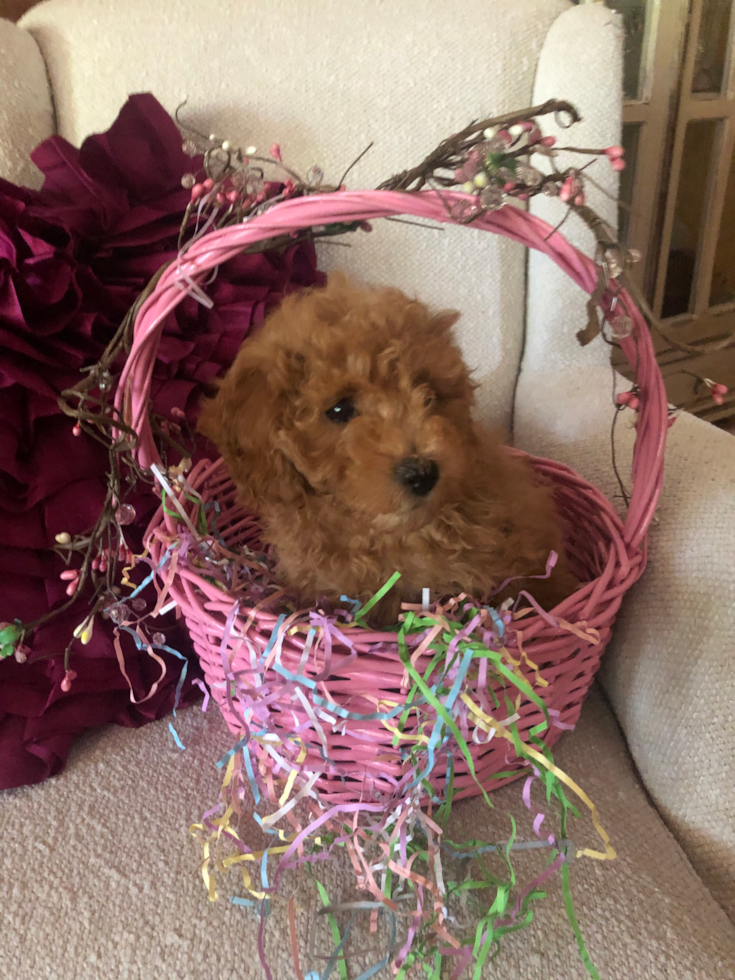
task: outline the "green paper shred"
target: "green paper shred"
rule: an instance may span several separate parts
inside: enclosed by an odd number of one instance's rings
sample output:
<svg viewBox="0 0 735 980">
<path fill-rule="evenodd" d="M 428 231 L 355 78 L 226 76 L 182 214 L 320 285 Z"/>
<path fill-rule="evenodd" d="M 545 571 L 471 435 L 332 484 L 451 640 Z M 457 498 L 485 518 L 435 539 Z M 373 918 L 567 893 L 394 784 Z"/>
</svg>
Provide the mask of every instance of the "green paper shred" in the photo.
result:
<svg viewBox="0 0 735 980">
<path fill-rule="evenodd" d="M 335 948 L 339 948 L 342 942 L 341 936 L 338 924 L 335 915 L 329 911 L 326 915 L 330 927 Z M 347 980 L 348 977 L 344 954 L 340 953 L 336 960 L 341 980 Z M 326 907 L 331 904 L 328 894 L 324 886 L 319 880 L 314 878 L 322 903 Z"/>
<path fill-rule="evenodd" d="M 567 817 L 580 815 L 567 798 L 559 778 L 529 755 L 531 745 L 553 764 L 553 755 L 541 737 L 551 724 L 546 703 L 529 681 L 517 675 L 504 659 L 503 651 L 489 649 L 473 635 L 456 638 L 480 612 L 469 602 L 460 620 L 448 620 L 427 647 L 425 655 L 414 667 L 408 638 L 435 628 L 436 618 L 410 610 L 393 630 L 408 681 L 407 703 L 411 705 L 395 717 L 396 735 L 391 739 L 405 766 L 421 780 L 418 784 L 437 805 L 432 818 L 444 830 L 448 825 L 455 796 L 455 754 L 459 752 L 489 808 L 495 808 L 485 788 L 479 781 L 470 749 L 456 718 L 456 711 L 464 711 L 457 694 L 467 689 L 467 677 L 476 677 L 480 660 L 488 660 L 488 691 L 498 711 L 504 707 L 511 718 L 519 695 L 536 706 L 544 719 L 522 736 L 515 722 L 505 723 L 517 758 L 535 767 L 547 804 L 556 801 L 560 810 L 561 841 L 567 841 Z M 457 900 L 481 906 L 472 933 L 456 936 L 472 956 L 472 977 L 479 980 L 486 963 L 498 955 L 502 938 L 531 924 L 536 903 L 547 896 L 541 881 L 531 886 L 519 902 L 517 875 L 512 861 L 518 830 L 511 814 L 510 833 L 504 845 L 471 840 L 458 844 L 442 836 L 441 851 L 449 854 L 453 863 L 442 864 L 446 906 Z M 420 967 L 427 980 L 439 980 L 449 967 L 452 972 L 457 964 L 436 949 L 441 943 L 432 929 L 438 916 L 425 889 L 423 912 L 404 962 L 396 966 L 396 980 L 409 980 Z M 431 865 L 428 831 L 418 816 L 404 845 L 397 838 L 390 842 L 390 858 L 401 865 L 403 848 L 413 870 L 431 880 L 435 870 Z M 587 950 L 573 907 L 567 862 L 560 863 L 564 904 L 582 961 L 593 980 L 601 980 Z M 327 962 L 326 974 L 337 966 L 340 980 L 348 980 L 348 970 L 344 947 L 352 926 L 352 919 L 341 936 L 335 913 L 325 912 L 335 950 Z M 401 901 L 404 911 L 411 905 L 402 901 L 418 887 L 386 867 L 379 882 L 387 901 Z M 331 847 L 337 835 L 352 833 L 352 823 L 340 821 L 341 831 L 323 829 L 319 847 L 311 840 L 309 850 L 314 855 Z M 355 622 L 364 626 L 364 617 L 401 577 L 396 572 L 355 615 Z M 429 749 L 423 741 L 406 742 L 399 736 L 408 728 L 428 738 L 435 754 L 435 771 L 428 773 Z M 307 864 L 325 908 L 331 904 L 327 891 Z M 520 775 L 517 768 L 492 775 L 494 781 Z M 546 868 L 558 858 L 561 851 L 552 847 Z M 383 967 L 379 962 L 363 973 L 367 977 Z M 363 846 L 371 846 L 369 824 Z M 456 670 L 465 671 L 461 688 L 457 676 Z M 446 704 L 450 691 L 455 699 L 451 709 Z M 429 774 L 441 788 L 436 788 L 429 782 Z M 372 840 L 385 839 L 383 831 Z M 436 765 L 447 766 L 443 774 Z"/>
<path fill-rule="evenodd" d="M 401 576 L 400 572 L 395 572 L 391 577 L 376 593 L 355 615 L 355 621 L 357 622 L 363 619 L 367 613 L 374 607 L 393 586 L 399 580 Z"/>
</svg>

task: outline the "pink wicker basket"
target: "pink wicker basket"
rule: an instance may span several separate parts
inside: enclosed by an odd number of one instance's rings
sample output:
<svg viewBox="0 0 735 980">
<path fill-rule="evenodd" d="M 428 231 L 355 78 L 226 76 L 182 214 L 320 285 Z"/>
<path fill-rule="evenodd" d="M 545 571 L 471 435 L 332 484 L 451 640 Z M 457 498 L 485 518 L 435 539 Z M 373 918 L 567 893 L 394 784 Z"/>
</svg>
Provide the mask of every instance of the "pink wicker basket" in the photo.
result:
<svg viewBox="0 0 735 980">
<path fill-rule="evenodd" d="M 201 518 L 202 504 L 179 494 L 178 507 L 183 516 L 174 516 L 170 507 L 160 509 L 147 531 L 147 543 L 153 563 L 185 618 L 213 694 L 231 730 L 239 735 L 248 728 L 229 691 L 232 679 L 253 673 L 252 650 L 258 654 L 260 675 L 271 693 L 269 725 L 285 737 L 308 718 L 306 706 L 283 686 L 283 669 L 315 677 L 333 705 L 349 706 L 348 718 L 328 732 L 328 766 L 317 739 L 307 743 L 302 771 L 322 772 L 314 786 L 326 802 L 347 801 L 393 792 L 405 764 L 389 730 L 375 715 L 376 700 L 394 704 L 406 700 L 409 691 L 395 633 L 379 633 L 353 626 L 344 643 L 336 636 L 314 646 L 304 667 L 304 633 L 293 633 L 277 609 L 240 606 L 237 595 L 228 594 L 190 565 L 170 560 L 182 535 Z M 647 326 L 631 301 L 627 303 L 634 329 L 620 344 L 636 372 L 640 403 L 632 471 L 632 496 L 624 525 L 605 496 L 564 465 L 541 459 L 530 460 L 543 478 L 554 484 L 559 507 L 568 527 L 567 550 L 583 586 L 549 615 L 529 614 L 509 624 L 504 644 L 517 654 L 525 677 L 533 685 L 536 665 L 547 684 L 541 692 L 553 723 L 541 737 L 551 747 L 564 729 L 574 726 L 605 647 L 623 595 L 645 568 L 647 530 L 660 493 L 668 411 L 662 379 L 654 355 Z M 165 316 L 216 267 L 254 242 L 317 225 L 404 215 L 451 222 L 446 203 L 466 199 L 462 194 L 368 192 L 342 192 L 285 201 L 251 221 L 206 235 L 194 243 L 164 274 L 138 313 L 133 344 L 116 397 L 116 406 L 139 435 L 138 458 L 143 467 L 160 463 L 147 415 L 152 370 Z M 595 265 L 540 219 L 508 205 L 476 219 L 471 226 L 508 237 L 544 253 L 588 293 L 598 284 Z M 218 501 L 217 532 L 230 549 L 258 543 L 258 521 L 243 512 L 221 460 L 200 462 L 189 475 L 189 483 L 205 502 Z M 495 738 L 482 744 L 469 740 L 477 781 L 461 756 L 456 759 L 455 796 L 479 793 L 478 782 L 488 787 L 502 785 L 519 765 L 504 741 Z M 542 712 L 530 699 L 522 699 L 516 709 L 521 738 L 542 721 Z M 276 633 L 280 673 L 263 654 L 272 650 Z M 485 679 L 480 669 L 473 690 L 483 704 Z M 428 665 L 428 655 L 418 656 L 418 668 Z M 611 296 L 603 297 L 603 309 L 610 306 Z M 445 773 L 439 758 L 435 771 Z"/>
</svg>

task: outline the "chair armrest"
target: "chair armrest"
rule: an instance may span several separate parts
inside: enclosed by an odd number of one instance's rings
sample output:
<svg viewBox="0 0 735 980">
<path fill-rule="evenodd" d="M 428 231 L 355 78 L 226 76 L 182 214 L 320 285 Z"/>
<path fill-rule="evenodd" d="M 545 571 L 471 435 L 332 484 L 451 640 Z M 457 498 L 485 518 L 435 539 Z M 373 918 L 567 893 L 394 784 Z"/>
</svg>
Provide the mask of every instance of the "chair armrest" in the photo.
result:
<svg viewBox="0 0 735 980">
<path fill-rule="evenodd" d="M 5 20 L 0 19 L 0 90 L 2 97 L 0 104 L 0 176 L 12 182 L 35 188 L 42 184 L 42 176 L 29 157 L 31 151 L 54 132 L 54 117 L 51 93 L 41 52 L 36 42 L 28 32 Z"/>
<path fill-rule="evenodd" d="M 649 536 L 648 569 L 626 596 L 614 627 L 612 640 L 602 662 L 601 680 L 625 734 L 639 772 L 660 813 L 720 905 L 735 920 L 735 526 L 735 437 L 690 415 L 683 413 L 669 431 L 662 496 Z M 527 377 L 525 397 L 515 413 L 519 445 L 532 452 L 556 458 L 572 466 L 621 506 L 620 493 L 612 466 L 610 427 L 613 412 L 611 367 L 589 366 L 585 368 L 538 370 Z M 616 459 L 625 484 L 630 489 L 630 466 L 634 439 L 633 412 L 623 411 L 616 427 Z M 618 391 L 629 388 L 624 379 L 618 377 Z"/>
<path fill-rule="evenodd" d="M 650 529 L 648 570 L 628 595 L 615 627 L 613 643 L 603 663 L 602 681 L 628 739 L 630 750 L 660 813 L 720 905 L 735 920 L 735 437 L 684 413 L 670 431 L 658 522 Z"/>
</svg>

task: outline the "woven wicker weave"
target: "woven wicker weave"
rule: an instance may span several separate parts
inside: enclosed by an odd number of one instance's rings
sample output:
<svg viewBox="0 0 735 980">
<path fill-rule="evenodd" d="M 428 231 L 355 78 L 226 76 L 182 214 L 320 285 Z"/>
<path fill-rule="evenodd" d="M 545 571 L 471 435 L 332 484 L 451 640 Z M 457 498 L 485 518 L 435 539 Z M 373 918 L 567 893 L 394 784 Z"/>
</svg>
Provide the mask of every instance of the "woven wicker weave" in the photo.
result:
<svg viewBox="0 0 735 980">
<path fill-rule="evenodd" d="M 547 460 L 530 459 L 540 476 L 554 485 L 558 506 L 567 526 L 567 549 L 573 568 L 584 585 L 546 617 L 532 612 L 510 624 L 504 641 L 531 685 L 536 682 L 534 663 L 548 685 L 540 691 L 553 721 L 542 737 L 551 746 L 564 729 L 574 725 L 605 648 L 621 599 L 645 568 L 645 536 L 660 492 L 668 411 L 664 390 L 645 321 L 628 301 L 634 332 L 620 343 L 627 358 L 636 369 L 640 403 L 632 477 L 632 496 L 624 525 L 605 496 L 565 466 Z M 445 204 L 464 199 L 460 194 L 373 192 L 344 192 L 285 201 L 249 222 L 206 235 L 189 247 L 177 265 L 168 268 L 138 313 L 133 344 L 117 395 L 116 406 L 139 434 L 138 459 L 146 467 L 159 462 L 147 415 L 151 374 L 165 316 L 217 266 L 254 242 L 311 226 L 408 214 L 443 222 L 451 221 Z M 273 641 L 279 610 L 248 608 L 183 562 L 180 568 L 169 560 L 186 525 L 167 508 L 159 511 L 148 530 L 147 544 L 185 618 L 213 694 L 233 732 L 243 732 L 243 720 L 228 690 L 232 678 L 252 674 L 251 649 L 261 655 Z M 316 643 L 302 672 L 318 679 L 322 693 L 354 714 L 375 714 L 375 699 L 397 703 L 409 693 L 395 633 L 378 633 L 355 627 L 345 631 L 350 645 L 336 641 Z M 324 801 L 364 799 L 373 793 L 391 792 L 401 774 L 401 758 L 390 731 L 380 719 L 348 720 L 328 731 L 328 757 L 337 767 L 326 766 L 317 738 L 310 742 L 302 770 L 323 771 L 316 785 Z M 517 240 L 547 255 L 588 293 L 598 284 L 596 266 L 544 222 L 515 207 L 506 207 L 476 219 L 472 226 Z M 221 460 L 198 463 L 188 480 L 204 501 L 218 500 L 217 530 L 230 548 L 258 541 L 258 522 L 242 511 Z M 483 744 L 468 738 L 479 782 L 494 787 L 508 780 L 516 764 L 507 742 L 494 738 Z M 304 704 L 290 694 L 277 698 L 284 673 L 275 671 L 270 660 L 261 676 L 274 696 L 269 709 L 272 729 L 286 735 L 308 718 Z M 296 673 L 304 648 L 304 634 L 288 632 L 288 619 L 276 638 L 279 666 Z M 456 758 L 455 788 L 459 797 L 480 791 L 464 759 Z M 543 719 L 540 710 L 529 700 L 522 700 L 517 708 L 520 737 Z M 487 704 L 487 680 L 481 668 L 471 690 L 481 704 Z M 196 527 L 201 505 L 180 496 L 180 504 Z M 443 783 L 446 767 L 439 757 L 432 778 L 437 788 Z M 417 666 L 428 663 L 428 655 L 419 655 Z"/>
</svg>

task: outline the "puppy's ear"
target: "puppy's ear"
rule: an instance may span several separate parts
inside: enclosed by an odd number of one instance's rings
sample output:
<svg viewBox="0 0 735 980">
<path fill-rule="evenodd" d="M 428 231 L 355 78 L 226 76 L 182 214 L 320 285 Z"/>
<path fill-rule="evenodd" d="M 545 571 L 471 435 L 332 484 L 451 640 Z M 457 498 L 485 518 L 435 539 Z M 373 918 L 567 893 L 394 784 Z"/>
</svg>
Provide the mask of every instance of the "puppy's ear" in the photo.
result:
<svg viewBox="0 0 735 980">
<path fill-rule="evenodd" d="M 197 427 L 219 450 L 246 506 L 261 514 L 269 503 L 295 503 L 306 494 L 308 486 L 279 446 L 279 435 L 287 423 L 289 388 L 296 380 L 294 376 L 300 365 L 299 356 L 284 352 L 282 358 L 266 359 L 256 340 L 245 343 L 231 369 L 222 381 L 214 398 L 203 402 Z"/>
<path fill-rule="evenodd" d="M 437 333 L 444 334 L 448 333 L 454 325 L 460 318 L 461 314 L 456 311 L 446 310 L 434 314 L 431 318 L 431 326 Z"/>
</svg>

